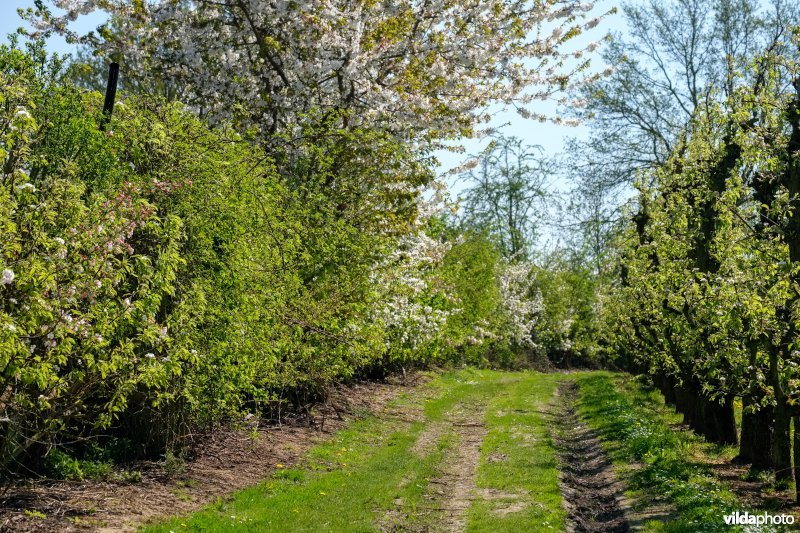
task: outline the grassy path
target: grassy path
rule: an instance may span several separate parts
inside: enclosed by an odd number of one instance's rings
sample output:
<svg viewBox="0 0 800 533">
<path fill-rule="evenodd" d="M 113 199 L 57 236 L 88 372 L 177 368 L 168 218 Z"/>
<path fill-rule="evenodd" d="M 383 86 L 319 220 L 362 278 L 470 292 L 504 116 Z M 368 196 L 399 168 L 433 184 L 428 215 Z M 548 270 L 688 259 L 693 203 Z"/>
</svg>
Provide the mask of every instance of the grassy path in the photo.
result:
<svg viewBox="0 0 800 533">
<path fill-rule="evenodd" d="M 566 514 L 562 508 L 554 455 L 544 410 L 552 397 L 560 376 L 552 375 L 466 370 L 442 376 L 395 402 L 384 412 L 366 419 L 339 433 L 335 439 L 313 450 L 304 469 L 280 469 L 269 480 L 191 516 L 148 527 L 147 532 L 192 531 L 525 531 L 562 531 Z"/>
<path fill-rule="evenodd" d="M 528 531 L 733 531 L 722 523 L 722 515 L 736 509 L 745 510 L 704 464 L 714 462 L 713 451 L 692 435 L 674 426 L 674 418 L 653 393 L 624 376 L 603 372 L 564 374 L 514 373 L 467 369 L 442 375 L 396 399 L 382 411 L 351 425 L 324 444 L 314 447 L 301 468 L 280 468 L 260 485 L 235 494 L 194 514 L 145 527 L 144 532 L 313 531 L 357 532 L 380 531 L 507 532 Z"/>
</svg>

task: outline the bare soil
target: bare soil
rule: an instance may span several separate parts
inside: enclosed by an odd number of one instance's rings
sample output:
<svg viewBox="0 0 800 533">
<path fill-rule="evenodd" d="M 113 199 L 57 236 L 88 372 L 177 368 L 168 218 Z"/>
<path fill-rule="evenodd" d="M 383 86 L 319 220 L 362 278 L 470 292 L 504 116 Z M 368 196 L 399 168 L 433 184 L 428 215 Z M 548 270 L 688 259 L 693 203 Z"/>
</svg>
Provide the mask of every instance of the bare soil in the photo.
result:
<svg viewBox="0 0 800 533">
<path fill-rule="evenodd" d="M 443 422 L 431 422 L 421 432 L 411 449 L 414 454 L 420 457 L 425 457 L 432 453 L 450 426 Z"/>
<path fill-rule="evenodd" d="M 326 439 L 353 420 L 371 413 L 387 413 L 387 403 L 402 392 L 424 381 L 424 377 L 415 374 L 402 381 L 390 379 L 388 383 L 362 383 L 333 390 L 326 404 L 317 406 L 304 415 L 286 419 L 279 425 L 265 421 L 252 421 L 237 428 L 221 429 L 206 437 L 198 446 L 190 462 L 176 465 L 163 462 L 142 462 L 127 466 L 127 470 L 141 471 L 142 481 L 137 483 L 94 481 L 77 482 L 44 480 L 27 480 L 10 485 L 0 498 L 0 531 L 27 532 L 61 532 L 94 531 L 105 533 L 131 531 L 148 520 L 190 512 L 240 489 L 257 484 L 280 467 L 287 468 L 302 464 L 306 453 L 312 446 Z"/>
<path fill-rule="evenodd" d="M 483 423 L 485 406 L 470 403 L 459 406 L 448 417 L 458 436 L 458 443 L 452 460 L 446 462 L 439 482 L 443 489 L 440 500 L 444 517 L 444 532 L 461 532 L 466 529 L 467 515 L 471 502 L 475 497 L 477 467 L 480 461 L 480 449 L 488 430 Z"/>
<path fill-rule="evenodd" d="M 403 532 L 408 533 L 428 533 L 433 531 L 460 532 L 465 530 L 467 522 L 467 513 L 472 501 L 477 498 L 497 499 L 507 495 L 476 488 L 476 474 L 480 459 L 480 449 L 487 432 L 483 422 L 486 405 L 472 402 L 456 405 L 441 421 L 431 422 L 423 429 L 411 451 L 421 457 L 430 455 L 445 435 L 455 432 L 457 440 L 454 449 L 449 452 L 440 467 L 438 475 L 429 479 L 424 505 L 411 510 L 401 498 L 395 501 L 395 508 L 388 510 L 377 525 L 379 530 L 385 533 Z M 514 512 L 512 507 L 503 511 Z"/>
<path fill-rule="evenodd" d="M 557 391 L 557 403 L 553 412 L 553 437 L 559 462 L 561 492 L 567 512 L 567 531 L 579 533 L 588 532 L 629 532 L 630 526 L 623 504 L 621 486 L 596 434 L 581 421 L 575 409 L 578 395 L 578 385 L 573 382 L 566 381 L 561 383 Z"/>
</svg>

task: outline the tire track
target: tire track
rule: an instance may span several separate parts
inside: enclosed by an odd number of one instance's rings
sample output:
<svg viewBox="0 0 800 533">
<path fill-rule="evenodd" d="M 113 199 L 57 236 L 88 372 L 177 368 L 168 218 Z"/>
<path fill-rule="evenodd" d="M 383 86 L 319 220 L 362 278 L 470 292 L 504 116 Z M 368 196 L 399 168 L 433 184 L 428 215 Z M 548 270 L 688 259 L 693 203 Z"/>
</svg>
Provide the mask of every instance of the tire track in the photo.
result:
<svg viewBox="0 0 800 533">
<path fill-rule="evenodd" d="M 567 531 L 579 533 L 609 532 L 620 533 L 630 531 L 630 526 L 621 501 L 621 488 L 615 476 L 611 465 L 596 434 L 585 425 L 579 417 L 575 408 L 578 396 L 578 385 L 571 381 L 561 382 L 557 391 L 558 401 L 553 413 L 552 434 L 559 462 L 561 490 L 567 512 Z"/>
<path fill-rule="evenodd" d="M 483 421 L 486 405 L 478 402 L 466 402 L 456 405 L 447 415 L 443 430 L 439 429 L 441 435 L 452 432 L 457 435 L 457 444 L 441 466 L 440 475 L 431 480 L 426 499 L 432 503 L 436 513 L 440 515 L 439 523 L 431 526 L 430 530 L 451 533 L 463 532 L 466 528 L 468 508 L 476 497 L 476 478 L 477 468 L 480 461 L 480 449 L 487 432 Z"/>
<path fill-rule="evenodd" d="M 473 500 L 484 496 L 488 499 L 498 498 L 506 494 L 484 493 L 476 488 L 476 476 L 481 454 L 481 447 L 487 432 L 484 420 L 486 406 L 484 402 L 468 400 L 455 405 L 441 421 L 429 421 L 409 451 L 419 457 L 425 457 L 433 453 L 440 441 L 447 436 L 453 435 L 457 441 L 453 448 L 448 448 L 443 461 L 437 466 L 438 474 L 429 480 L 422 505 L 411 507 L 401 499 L 395 500 L 393 508 L 387 510 L 376 525 L 378 530 L 386 533 L 403 532 L 426 533 L 432 532 L 461 533 L 466 529 L 468 512 Z M 404 478 L 400 483 L 406 483 L 410 480 Z"/>
</svg>

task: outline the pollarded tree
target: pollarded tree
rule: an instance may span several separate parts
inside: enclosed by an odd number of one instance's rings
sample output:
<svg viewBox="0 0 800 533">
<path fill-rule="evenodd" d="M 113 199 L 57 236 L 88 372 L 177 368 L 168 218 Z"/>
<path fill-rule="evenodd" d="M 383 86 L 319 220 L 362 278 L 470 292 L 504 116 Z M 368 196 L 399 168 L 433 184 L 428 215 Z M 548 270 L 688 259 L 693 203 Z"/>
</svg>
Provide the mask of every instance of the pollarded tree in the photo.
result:
<svg viewBox="0 0 800 533">
<path fill-rule="evenodd" d="M 128 75 L 153 75 L 169 78 L 191 90 L 190 102 L 214 119 L 235 119 L 266 134 L 285 130 L 310 111 L 336 114 L 344 126 L 377 125 L 406 139 L 432 140 L 469 134 L 489 118 L 484 109 L 493 101 L 516 107 L 524 115 L 531 115 L 526 105 L 537 99 L 544 99 L 573 83 L 596 79 L 596 74 L 580 77 L 588 65 L 582 51 L 566 52 L 563 46 L 580 33 L 597 25 L 599 18 L 588 19 L 592 3 L 573 0 L 490 0 L 481 2 L 441 0 L 366 1 L 316 0 L 305 2 L 254 0 L 106 0 L 41 0 L 25 15 L 39 31 L 58 31 L 72 41 L 86 43 L 110 58 L 120 54 L 129 66 Z M 104 26 L 95 34 L 80 35 L 70 30 L 70 22 L 93 11 L 105 11 L 114 22 L 115 32 Z M 56 17 L 45 3 L 67 11 Z"/>
</svg>

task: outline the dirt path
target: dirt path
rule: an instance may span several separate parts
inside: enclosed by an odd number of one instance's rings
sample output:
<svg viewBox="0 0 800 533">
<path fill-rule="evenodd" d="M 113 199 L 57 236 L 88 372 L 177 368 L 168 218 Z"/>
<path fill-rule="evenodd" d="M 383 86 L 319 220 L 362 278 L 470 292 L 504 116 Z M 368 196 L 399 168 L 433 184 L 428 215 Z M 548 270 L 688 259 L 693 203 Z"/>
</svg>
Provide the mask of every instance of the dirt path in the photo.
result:
<svg viewBox="0 0 800 533">
<path fill-rule="evenodd" d="M 553 437 L 559 459 L 560 481 L 565 506 L 568 513 L 567 528 L 568 532 L 626 532 L 631 530 L 621 502 L 621 487 L 616 479 L 611 465 L 596 435 L 580 419 L 575 408 L 578 395 L 578 386 L 574 382 L 566 381 L 559 386 L 557 404 L 553 413 Z"/>
<path fill-rule="evenodd" d="M 403 516 L 395 510 L 390 510 L 379 526 L 380 531 L 441 531 L 449 533 L 463 532 L 467 525 L 467 514 L 473 500 L 480 496 L 476 486 L 476 474 L 480 459 L 480 449 L 487 432 L 483 421 L 486 405 L 478 402 L 465 402 L 457 405 L 447 413 L 445 420 L 432 422 L 421 432 L 411 451 L 419 456 L 425 456 L 433 452 L 441 439 L 450 434 L 455 434 L 456 446 L 449 451 L 436 477 L 429 480 L 429 485 L 424 498 L 427 503 L 423 509 L 417 509 L 414 514 L 427 517 L 425 525 L 409 522 L 410 515 Z"/>
<path fill-rule="evenodd" d="M 476 487 L 476 474 L 480 459 L 480 449 L 487 432 L 483 421 L 485 405 L 469 404 L 463 404 L 452 413 L 450 418 L 454 430 L 458 435 L 458 443 L 452 460 L 445 463 L 443 474 L 440 479 L 440 484 L 444 489 L 441 499 L 445 520 L 443 530 L 449 533 L 463 532 L 466 528 L 468 510 L 473 499 Z"/>
</svg>

